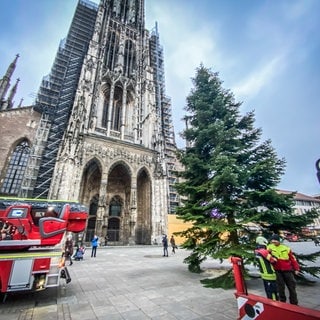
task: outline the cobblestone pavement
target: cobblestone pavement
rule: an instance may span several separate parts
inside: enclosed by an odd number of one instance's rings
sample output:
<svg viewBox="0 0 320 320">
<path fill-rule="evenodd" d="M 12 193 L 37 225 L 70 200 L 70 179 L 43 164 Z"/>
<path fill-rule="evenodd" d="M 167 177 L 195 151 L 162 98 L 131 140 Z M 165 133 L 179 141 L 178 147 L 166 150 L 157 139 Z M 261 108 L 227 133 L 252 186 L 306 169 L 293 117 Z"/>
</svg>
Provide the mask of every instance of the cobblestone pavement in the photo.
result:
<svg viewBox="0 0 320 320">
<path fill-rule="evenodd" d="M 217 269 L 228 267 L 228 261 L 221 265 L 215 261 L 205 261 L 204 266 L 206 272 L 199 274 L 190 273 L 182 260 L 188 255 L 186 251 L 178 249 L 176 254 L 162 257 L 162 248 L 157 246 L 146 246 L 144 247 L 116 247 L 98 248 L 96 259 L 90 257 L 90 247 L 86 252 L 83 261 L 75 261 L 69 269 L 73 281 L 66 286 L 63 282 L 59 288 L 52 288 L 35 293 L 8 295 L 5 302 L 1 304 L 0 313 L 0 320 L 79 320 L 116 320 L 120 319 L 137 320 L 151 319 L 158 320 L 171 320 L 208 319 L 213 320 L 236 319 L 238 315 L 234 290 L 210 289 L 203 286 L 200 280 L 218 273 Z M 320 301 L 319 297 L 320 281 L 310 286 L 298 286 L 299 305 L 320 310 Z M 261 280 L 257 278 L 247 281 L 248 292 L 264 296 L 263 286 Z"/>
</svg>

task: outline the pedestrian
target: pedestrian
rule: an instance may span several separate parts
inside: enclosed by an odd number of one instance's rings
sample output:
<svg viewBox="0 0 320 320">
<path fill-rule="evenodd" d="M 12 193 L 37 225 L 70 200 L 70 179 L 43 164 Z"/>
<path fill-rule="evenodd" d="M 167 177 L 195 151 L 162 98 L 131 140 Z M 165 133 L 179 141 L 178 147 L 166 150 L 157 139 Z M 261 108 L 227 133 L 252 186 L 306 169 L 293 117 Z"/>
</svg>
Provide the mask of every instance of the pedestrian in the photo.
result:
<svg viewBox="0 0 320 320">
<path fill-rule="evenodd" d="M 277 260 L 275 257 L 273 257 L 267 249 L 268 242 L 267 239 L 262 236 L 258 236 L 256 239 L 256 243 L 255 256 L 258 263 L 259 268 L 261 277 L 263 281 L 266 294 L 267 298 L 274 300 L 279 300 L 277 288 L 276 273 L 273 267 Z"/>
<path fill-rule="evenodd" d="M 75 259 L 73 260 L 79 261 L 83 260 L 83 257 L 86 249 L 84 245 L 82 243 L 80 246 L 78 245 L 75 253 L 73 257 Z"/>
<path fill-rule="evenodd" d="M 0 225 L 1 231 L 0 230 L 1 235 L 1 239 L 0 240 L 12 240 L 12 234 L 13 236 L 12 227 L 14 226 L 7 221 L 4 222 L 0 221 Z"/>
<path fill-rule="evenodd" d="M 170 243 L 172 248 L 172 254 L 175 254 L 176 245 L 174 236 L 172 235 L 170 239 Z"/>
<path fill-rule="evenodd" d="M 105 239 L 105 246 L 107 246 L 108 238 L 107 234 L 104 239 Z"/>
<path fill-rule="evenodd" d="M 99 239 L 97 235 L 94 235 L 94 236 L 91 241 L 92 249 L 91 253 L 91 257 L 96 257 L 96 253 L 98 245 L 98 243 Z"/>
<path fill-rule="evenodd" d="M 73 249 L 74 243 L 73 245 L 72 235 L 68 235 L 64 246 L 64 254 L 65 260 L 69 260 L 69 264 L 70 266 L 73 264 L 72 257 L 73 253 Z"/>
<path fill-rule="evenodd" d="M 167 235 L 164 235 L 162 240 L 163 248 L 163 256 L 166 257 L 164 256 L 168 257 L 168 242 Z"/>
<path fill-rule="evenodd" d="M 279 235 L 275 234 L 271 236 L 270 243 L 267 247 L 270 252 L 277 260 L 274 266 L 276 273 L 276 278 L 279 296 L 279 300 L 282 302 L 286 302 L 285 287 L 287 287 L 289 292 L 289 302 L 294 305 L 298 305 L 298 300 L 296 290 L 296 281 L 294 275 L 299 275 L 300 267 L 290 247 L 286 245 L 280 243 L 280 239 Z"/>
</svg>

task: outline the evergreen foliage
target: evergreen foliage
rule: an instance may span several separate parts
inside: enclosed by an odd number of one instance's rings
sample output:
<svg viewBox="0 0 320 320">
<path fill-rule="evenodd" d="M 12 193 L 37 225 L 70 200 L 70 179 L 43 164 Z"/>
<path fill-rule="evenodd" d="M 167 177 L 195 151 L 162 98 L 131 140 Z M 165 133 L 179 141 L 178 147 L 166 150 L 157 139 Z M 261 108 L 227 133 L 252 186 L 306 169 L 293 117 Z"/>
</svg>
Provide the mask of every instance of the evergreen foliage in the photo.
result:
<svg viewBox="0 0 320 320">
<path fill-rule="evenodd" d="M 192 252 L 185 260 L 191 272 L 201 272 L 201 263 L 208 257 L 216 259 L 226 259 L 232 256 L 242 256 L 245 264 L 254 262 L 253 250 L 255 245 L 256 232 L 249 225 L 255 222 L 264 227 L 266 237 L 282 229 L 296 231 L 309 224 L 318 213 L 314 210 L 306 214 L 299 216 L 293 215 L 293 194 L 286 195 L 278 193 L 276 188 L 285 169 L 285 160 L 278 158 L 270 140 L 260 142 L 262 130 L 254 127 L 254 112 L 249 112 L 241 117 L 239 109 L 242 104 L 235 101 L 233 94 L 228 90 L 223 89 L 221 81 L 216 73 L 200 65 L 193 80 L 193 87 L 187 98 L 186 113 L 185 118 L 187 126 L 181 135 L 185 138 L 187 146 L 184 150 L 180 150 L 178 156 L 185 169 L 179 174 L 181 182 L 176 185 L 177 190 L 184 200 L 183 205 L 177 209 L 177 216 L 187 222 L 193 222 L 193 227 L 177 234 L 186 238 L 183 247 Z M 231 274 L 227 273 L 225 279 L 218 279 L 213 286 L 228 287 Z M 312 274 L 317 274 L 320 270 L 316 270 L 312 269 Z"/>
</svg>

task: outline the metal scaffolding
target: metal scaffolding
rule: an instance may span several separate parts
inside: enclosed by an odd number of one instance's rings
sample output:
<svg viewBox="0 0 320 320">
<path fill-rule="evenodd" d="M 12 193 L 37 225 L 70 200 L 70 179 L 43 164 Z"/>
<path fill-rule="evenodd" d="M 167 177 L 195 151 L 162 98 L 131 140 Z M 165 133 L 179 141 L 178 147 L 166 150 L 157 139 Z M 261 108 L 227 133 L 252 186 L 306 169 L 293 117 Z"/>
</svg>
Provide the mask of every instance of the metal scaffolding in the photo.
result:
<svg viewBox="0 0 320 320">
<path fill-rule="evenodd" d="M 33 189 L 32 197 L 37 198 L 47 198 L 51 183 L 60 145 L 65 131 L 67 127 L 72 108 L 84 58 L 87 52 L 88 46 L 93 34 L 98 6 L 89 1 L 80 0 L 78 4 L 66 39 L 61 41 L 53 66 L 49 75 L 43 79 L 37 96 L 35 109 L 43 113 L 45 117 L 51 124 L 41 158 L 39 159 L 40 163 L 37 170 L 32 171 L 33 175 L 28 178 L 28 182 L 24 185 L 29 194 Z M 39 155 L 34 153 L 30 159 L 38 159 Z M 44 143 L 39 137 L 36 137 L 36 142 Z M 35 146 L 34 150 L 39 150 L 39 147 Z"/>
<path fill-rule="evenodd" d="M 160 43 L 157 22 L 155 28 L 151 31 L 150 42 L 150 62 L 154 72 L 154 78 L 156 98 L 156 105 L 157 115 L 161 122 L 161 129 L 162 131 L 159 138 L 164 136 L 164 156 L 167 166 L 168 171 L 167 173 L 169 189 L 168 193 L 169 204 L 168 213 L 174 213 L 176 208 L 180 203 L 180 199 L 174 185 L 177 182 L 177 178 L 174 172 L 177 168 L 176 167 L 177 162 L 176 153 L 177 149 L 175 139 L 174 129 L 172 119 L 171 99 L 165 95 L 165 79 L 164 64 L 163 49 Z"/>
</svg>

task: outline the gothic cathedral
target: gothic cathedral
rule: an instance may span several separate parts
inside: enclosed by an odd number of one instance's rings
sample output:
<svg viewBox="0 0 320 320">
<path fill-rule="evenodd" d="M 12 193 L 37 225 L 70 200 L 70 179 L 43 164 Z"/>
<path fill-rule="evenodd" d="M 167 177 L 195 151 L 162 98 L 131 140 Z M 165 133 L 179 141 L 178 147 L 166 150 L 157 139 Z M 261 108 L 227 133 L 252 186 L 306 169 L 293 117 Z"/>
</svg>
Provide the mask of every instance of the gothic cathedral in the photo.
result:
<svg viewBox="0 0 320 320">
<path fill-rule="evenodd" d="M 95 13 L 87 18 L 89 23 L 76 24 L 77 11 L 72 24 L 73 30 L 89 27 L 79 56 L 64 55 L 68 58 L 65 68 L 66 78 L 72 70 L 77 70 L 68 82 L 67 78 L 60 81 L 59 95 L 49 95 L 53 82 L 47 79 L 46 85 L 40 88 L 35 110 L 42 115 L 34 141 L 34 145 L 46 136 L 46 145 L 43 149 L 33 146 L 21 189 L 20 195 L 30 195 L 22 190 L 33 190 L 34 197 L 37 189 L 48 184 L 47 192 L 40 193 L 51 199 L 76 200 L 88 205 L 90 214 L 86 232 L 84 236 L 86 242 L 95 234 L 101 237 L 107 236 L 111 244 L 148 244 L 167 231 L 167 215 L 172 209 L 170 190 L 170 184 L 173 180 L 172 172 L 175 168 L 174 152 L 176 148 L 171 120 L 171 101 L 165 94 L 163 67 L 163 55 L 156 26 L 150 33 L 144 26 L 144 0 L 101 0 L 97 6 L 86 0 L 79 0 L 77 10 L 90 10 Z M 77 34 L 69 31 L 67 39 L 59 48 L 57 56 L 70 45 L 72 37 L 76 38 Z M 32 164 L 32 155 L 41 152 L 42 160 L 39 166 Z M 51 173 L 42 171 L 46 164 L 51 165 Z M 51 101 L 43 99 L 44 88 Z M 46 134 L 39 138 L 41 129 L 46 128 Z M 66 91 L 72 80 L 74 90 Z M 53 145 L 57 148 L 51 152 L 48 148 Z M 31 168 L 35 177 L 28 177 Z M 40 177 L 48 176 L 47 181 L 41 181 Z M 84 13 L 77 17 L 84 20 Z M 64 106 L 67 98 L 70 104 Z M 55 72 L 53 67 L 50 76 Z M 66 99 L 58 100 L 65 95 Z"/>
</svg>

